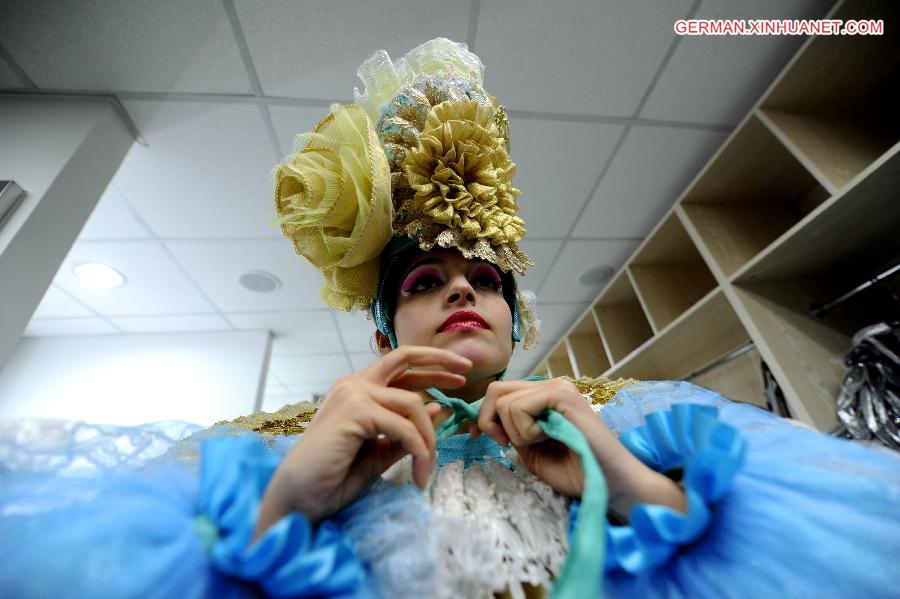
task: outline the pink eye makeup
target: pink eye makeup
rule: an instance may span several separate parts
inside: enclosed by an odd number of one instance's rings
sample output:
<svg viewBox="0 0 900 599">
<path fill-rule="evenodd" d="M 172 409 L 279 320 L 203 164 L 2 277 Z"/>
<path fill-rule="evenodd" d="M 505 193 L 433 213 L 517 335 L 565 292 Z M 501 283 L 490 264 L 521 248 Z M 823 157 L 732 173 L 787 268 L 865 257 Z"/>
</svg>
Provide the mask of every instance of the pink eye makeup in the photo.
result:
<svg viewBox="0 0 900 599">
<path fill-rule="evenodd" d="M 436 268 L 429 266 L 424 266 L 413 270 L 407 275 L 401 286 L 401 293 L 404 295 L 410 295 L 420 291 L 424 291 L 443 284 L 445 280 L 443 273 Z"/>
<path fill-rule="evenodd" d="M 500 276 L 496 269 L 486 264 L 482 264 L 474 268 L 470 274 L 470 280 L 473 284 L 490 288 L 496 290 L 502 289 L 502 281 Z"/>
</svg>

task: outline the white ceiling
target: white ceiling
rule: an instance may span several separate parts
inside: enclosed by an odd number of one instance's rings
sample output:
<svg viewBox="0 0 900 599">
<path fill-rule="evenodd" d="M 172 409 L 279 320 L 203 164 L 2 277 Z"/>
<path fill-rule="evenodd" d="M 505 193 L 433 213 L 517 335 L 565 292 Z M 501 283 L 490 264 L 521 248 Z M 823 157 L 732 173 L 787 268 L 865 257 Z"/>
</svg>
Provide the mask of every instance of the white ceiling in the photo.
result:
<svg viewBox="0 0 900 599">
<path fill-rule="evenodd" d="M 295 254 L 273 225 L 270 170 L 292 147 L 294 134 L 311 129 L 333 101 L 351 101 L 357 65 L 380 47 L 395 57 L 437 35 L 467 42 L 486 64 L 486 87 L 507 106 L 523 216 L 530 232 L 523 245 L 537 263 L 522 284 L 538 293 L 543 340 L 537 351 L 514 356 L 510 375 L 525 375 L 600 290 L 579 286 L 577 276 L 598 265 L 620 266 L 803 42 L 795 37 L 677 37 L 672 24 L 679 18 L 822 18 L 831 0 L 573 0 L 550 3 L 543 0 L 385 0 L 363 3 L 346 0 L 141 0 L 16 0 L 0 3 L 0 92 L 91 93 L 115 95 L 147 145 L 134 144 L 26 329 L 28 336 L 269 329 L 275 337 L 265 406 L 271 408 L 327 388 L 329 380 L 374 360 L 369 345 L 373 327 L 364 317 L 327 311 L 317 296 L 320 275 Z M 127 277 L 127 285 L 103 293 L 83 288 L 71 274 L 71 265 L 84 259 L 110 263 Z M 273 294 L 250 293 L 237 285 L 237 276 L 255 268 L 278 276 L 282 288 Z"/>
</svg>

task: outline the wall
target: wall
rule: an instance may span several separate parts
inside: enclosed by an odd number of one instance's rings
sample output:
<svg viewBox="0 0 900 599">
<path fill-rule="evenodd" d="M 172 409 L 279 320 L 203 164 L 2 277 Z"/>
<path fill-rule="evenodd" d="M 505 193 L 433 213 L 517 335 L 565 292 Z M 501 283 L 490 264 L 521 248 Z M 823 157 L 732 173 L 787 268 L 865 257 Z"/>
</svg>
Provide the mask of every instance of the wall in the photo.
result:
<svg viewBox="0 0 900 599">
<path fill-rule="evenodd" d="M 270 335 L 267 331 L 235 331 L 192 334 L 160 334 L 81 337 L 23 338 L 0 374 L 0 417 L 46 417 L 128 425 L 161 420 L 184 420 L 203 425 L 251 413 L 260 398 L 269 355 Z"/>
<path fill-rule="evenodd" d="M 64 100 L 0 96 L 0 180 L 15 180 L 27 195 L 16 211 L 0 228 L 0 369 L 14 350 L 25 327 L 83 226 L 133 142 L 132 136 L 113 107 L 105 100 Z"/>
</svg>

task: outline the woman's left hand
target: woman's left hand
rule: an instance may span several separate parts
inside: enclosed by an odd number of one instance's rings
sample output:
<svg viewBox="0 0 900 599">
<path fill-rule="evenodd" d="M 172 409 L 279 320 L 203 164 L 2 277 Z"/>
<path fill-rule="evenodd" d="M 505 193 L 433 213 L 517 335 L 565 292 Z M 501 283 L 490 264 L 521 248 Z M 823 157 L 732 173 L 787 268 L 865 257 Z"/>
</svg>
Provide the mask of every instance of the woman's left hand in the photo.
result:
<svg viewBox="0 0 900 599">
<path fill-rule="evenodd" d="M 470 426 L 471 435 L 476 437 L 483 432 L 502 445 L 512 444 L 528 470 L 560 493 L 572 497 L 581 497 L 584 481 L 580 457 L 564 444 L 547 436 L 537 423 L 537 417 L 547 409 L 553 409 L 561 413 L 587 436 L 595 433 L 596 424 L 601 424 L 588 403 L 572 383 L 564 379 L 552 379 L 543 381 L 503 381 L 491 383 L 481 406 L 477 425 Z"/>
<path fill-rule="evenodd" d="M 652 503 L 664 505 L 682 512 L 686 510 L 684 494 L 673 481 L 645 466 L 627 449 L 597 415 L 572 382 L 559 378 L 541 381 L 499 381 L 490 384 L 480 409 L 478 422 L 469 426 L 472 437 L 484 433 L 502 445 L 512 444 L 528 470 L 560 493 L 572 497 L 580 497 L 585 486 L 580 457 L 565 445 L 546 436 L 536 419 L 547 409 L 556 410 L 584 434 L 605 476 L 609 491 L 609 509 L 624 519 L 636 503 Z"/>
</svg>

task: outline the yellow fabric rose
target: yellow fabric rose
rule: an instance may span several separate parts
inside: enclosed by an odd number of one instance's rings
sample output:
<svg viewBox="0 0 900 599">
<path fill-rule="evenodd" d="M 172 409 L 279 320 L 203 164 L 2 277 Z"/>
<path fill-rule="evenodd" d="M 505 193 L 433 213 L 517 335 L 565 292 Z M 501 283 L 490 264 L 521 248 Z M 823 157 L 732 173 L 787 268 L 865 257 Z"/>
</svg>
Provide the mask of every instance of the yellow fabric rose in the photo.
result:
<svg viewBox="0 0 900 599">
<path fill-rule="evenodd" d="M 511 181 L 515 168 L 496 129 L 492 109 L 473 100 L 443 102 L 432 108 L 419 139 L 419 146 L 409 151 L 403 165 L 410 188 L 415 191 L 412 218 L 422 215 L 449 229 L 457 229 L 466 239 L 483 239 L 496 246 L 515 244 L 525 235 L 524 221 L 516 215 L 518 208 L 515 198 L 522 193 L 513 187 Z"/>
<path fill-rule="evenodd" d="M 296 251 L 324 273 L 325 282 L 319 293 L 328 305 L 344 310 L 367 309 L 376 294 L 380 253 L 392 236 L 392 209 L 389 165 L 364 109 L 356 104 L 332 107 L 332 113 L 307 134 L 304 147 L 277 168 L 275 175 L 275 204 L 284 235 L 293 242 Z"/>
</svg>

